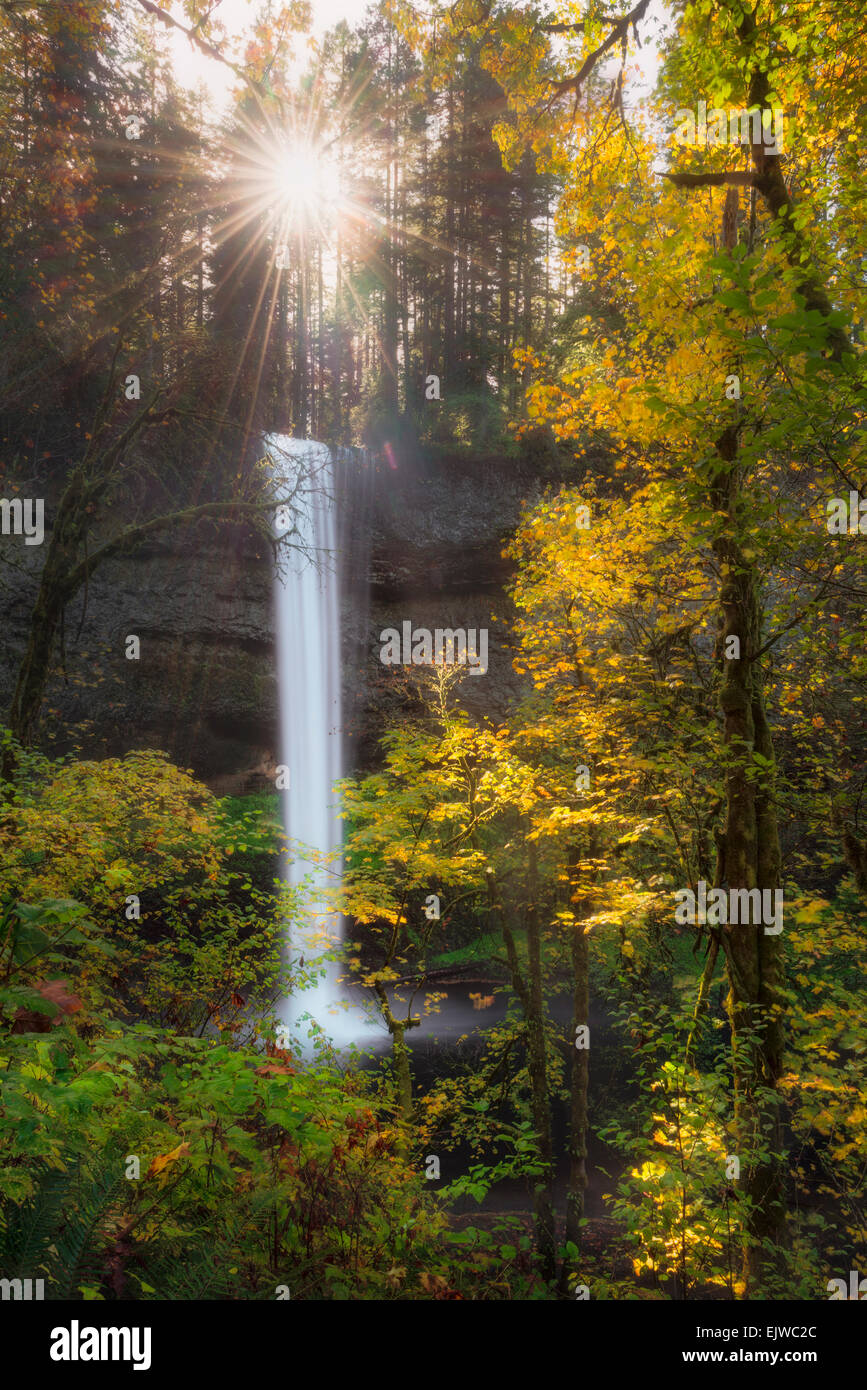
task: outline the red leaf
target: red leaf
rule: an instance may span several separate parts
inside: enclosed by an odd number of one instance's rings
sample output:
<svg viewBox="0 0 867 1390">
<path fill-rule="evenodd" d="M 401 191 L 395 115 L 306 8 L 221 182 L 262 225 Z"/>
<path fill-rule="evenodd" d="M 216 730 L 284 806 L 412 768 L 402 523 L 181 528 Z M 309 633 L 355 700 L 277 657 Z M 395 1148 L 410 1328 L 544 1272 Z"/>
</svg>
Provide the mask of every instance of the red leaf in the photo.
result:
<svg viewBox="0 0 867 1390">
<path fill-rule="evenodd" d="M 80 1010 L 83 1006 L 81 999 L 78 995 L 67 992 L 68 981 L 64 979 L 58 979 L 50 981 L 37 982 L 35 988 L 46 1000 L 57 1005 L 60 1012 L 52 1021 L 53 1026 L 60 1022 L 63 1014 L 71 1014 Z"/>
</svg>

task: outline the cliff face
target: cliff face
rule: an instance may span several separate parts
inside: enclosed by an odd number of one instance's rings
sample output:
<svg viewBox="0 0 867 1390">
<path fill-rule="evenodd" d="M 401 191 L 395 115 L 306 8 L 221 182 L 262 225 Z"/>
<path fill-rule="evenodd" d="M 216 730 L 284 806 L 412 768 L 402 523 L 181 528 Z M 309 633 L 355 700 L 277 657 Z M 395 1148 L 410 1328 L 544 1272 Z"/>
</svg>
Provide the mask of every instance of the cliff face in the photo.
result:
<svg viewBox="0 0 867 1390">
<path fill-rule="evenodd" d="M 437 628 L 488 630 L 488 668 L 484 675 L 468 676 L 461 685 L 461 699 L 475 714 L 497 717 L 518 687 L 504 621 L 509 611 L 503 588 L 511 566 L 501 553 L 517 522 L 522 502 L 537 493 L 540 484 L 530 471 L 497 458 L 479 460 L 418 461 L 403 468 L 380 462 L 371 486 L 372 502 L 368 509 L 359 501 L 352 510 L 358 515 L 369 514 L 369 601 L 366 613 L 357 609 L 348 625 L 362 635 L 346 663 L 351 670 L 354 660 L 363 688 L 351 709 L 359 725 L 355 761 L 365 766 L 375 760 L 377 740 L 386 727 L 396 719 L 407 695 L 403 668 L 383 664 L 381 633 L 389 628 L 401 631 L 404 621 L 433 634 Z"/>
<path fill-rule="evenodd" d="M 164 748 L 179 765 L 191 767 L 217 790 L 233 790 L 239 773 L 251 772 L 276 743 L 276 706 L 270 564 L 266 557 L 257 558 L 245 536 L 229 531 L 216 540 L 184 532 L 100 567 L 91 578 L 86 596 L 80 595 L 67 610 L 65 625 L 65 662 L 59 658 L 45 701 L 38 741 L 47 752 L 79 747 L 83 756 L 100 758 L 136 747 Z M 5 568 L 6 587 L 1 597 L 5 641 L 0 662 L 0 701 L 8 708 L 17 664 L 25 643 L 35 591 L 34 578 Z M 126 638 L 132 634 L 140 639 L 140 660 L 126 659 Z M 59 730 L 73 725 L 73 736 L 61 738 Z M 14 540 L 3 537 L 5 555 Z"/>
<path fill-rule="evenodd" d="M 100 567 L 66 614 L 64 672 L 61 663 L 47 694 L 39 743 L 48 752 L 74 747 L 87 757 L 113 756 L 133 747 L 160 747 L 222 794 L 272 785 L 278 738 L 272 561 L 243 532 L 225 531 L 218 536 L 182 532 Z M 405 698 L 404 671 L 380 662 L 380 631 L 409 621 L 416 627 L 488 628 L 489 672 L 463 682 L 465 702 L 480 712 L 498 713 L 515 684 L 510 654 L 501 636 L 505 605 L 501 589 L 509 568 L 500 551 L 517 520 L 521 502 L 539 488 L 529 471 L 498 460 L 385 461 L 346 452 L 338 461 L 346 752 L 351 766 L 373 763 L 379 734 L 397 715 Z M 4 633 L 0 661 L 0 703 L 7 709 L 32 610 L 41 551 L 14 537 L 2 537 L 0 608 Z M 133 633 L 141 639 L 140 661 L 125 658 L 126 638 Z M 59 731 L 70 724 L 78 733 L 62 739 Z M 46 501 L 46 526 L 53 509 Z"/>
</svg>

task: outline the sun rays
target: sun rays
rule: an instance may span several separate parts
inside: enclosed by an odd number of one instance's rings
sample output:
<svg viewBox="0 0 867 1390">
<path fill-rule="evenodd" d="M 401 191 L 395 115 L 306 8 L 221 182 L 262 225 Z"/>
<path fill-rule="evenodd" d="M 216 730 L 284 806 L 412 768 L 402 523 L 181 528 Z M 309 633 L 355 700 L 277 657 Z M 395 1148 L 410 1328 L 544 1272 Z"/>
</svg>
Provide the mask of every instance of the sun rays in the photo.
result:
<svg viewBox="0 0 867 1390">
<path fill-rule="evenodd" d="M 167 228 L 160 274 L 175 281 L 198 274 L 201 293 L 220 301 L 240 329 L 223 396 L 223 410 L 244 394 L 239 410 L 250 429 L 257 416 L 273 347 L 288 360 L 287 322 L 322 336 L 325 322 L 339 322 L 366 355 L 369 343 L 385 371 L 397 378 L 403 368 L 400 345 L 395 356 L 383 340 L 378 295 L 398 297 L 397 247 L 413 246 L 413 254 L 436 270 L 446 259 L 473 261 L 466 248 L 445 245 L 442 238 L 397 209 L 399 145 L 383 135 L 380 111 L 369 106 L 366 71 L 356 72 L 337 95 L 317 68 L 293 94 L 269 101 L 253 96 L 239 101 L 228 125 L 195 148 L 169 148 L 145 128 L 141 140 L 118 139 L 115 157 L 119 167 L 133 163 L 134 179 L 173 178 L 188 185 L 189 199 L 175 226 Z M 304 435 L 315 422 L 301 409 L 289 407 L 284 424 Z M 297 351 L 288 371 L 298 371 Z"/>
<path fill-rule="evenodd" d="M 288 235 L 328 238 L 333 232 L 336 217 L 346 212 L 333 145 L 313 130 L 268 122 L 264 129 L 246 117 L 242 117 L 238 134 L 229 141 L 231 164 L 229 175 L 234 206 L 232 216 L 217 229 L 217 235 L 236 231 L 245 224 L 249 227 L 254 244 Z"/>
</svg>

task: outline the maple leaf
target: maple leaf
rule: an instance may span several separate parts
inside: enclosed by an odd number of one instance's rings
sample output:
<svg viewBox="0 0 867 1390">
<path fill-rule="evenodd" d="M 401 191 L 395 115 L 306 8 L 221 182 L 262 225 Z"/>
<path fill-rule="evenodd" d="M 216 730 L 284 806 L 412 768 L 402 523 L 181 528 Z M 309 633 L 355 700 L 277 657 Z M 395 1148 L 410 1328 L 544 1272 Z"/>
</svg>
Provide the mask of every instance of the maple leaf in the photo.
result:
<svg viewBox="0 0 867 1390">
<path fill-rule="evenodd" d="M 64 1015 L 76 1012 L 83 1007 L 80 996 L 66 992 L 68 982 L 64 978 L 50 981 L 36 982 L 34 988 L 46 1001 L 55 1007 L 56 1013 L 50 1014 L 24 1008 L 17 1009 L 14 1016 L 11 1032 L 15 1034 L 34 1032 L 48 1032 L 63 1022 Z"/>
<path fill-rule="evenodd" d="M 53 1020 L 54 1025 L 61 1021 L 61 1015 L 78 1012 L 83 1007 L 81 999 L 78 995 L 67 992 L 68 983 L 67 979 L 57 979 L 37 983 L 35 987 L 46 1000 L 57 1005 L 60 1014 Z"/>
<path fill-rule="evenodd" d="M 173 1150 L 168 1153 L 156 1156 L 152 1161 L 146 1175 L 148 1177 L 157 1175 L 165 1169 L 172 1163 L 177 1161 L 190 1153 L 190 1145 L 186 1142 L 182 1142 Z"/>
<path fill-rule="evenodd" d="M 447 1282 L 442 1276 L 430 1273 L 426 1271 L 421 1273 L 420 1280 L 422 1286 L 425 1292 L 434 1294 L 447 1288 L 448 1286 Z"/>
</svg>

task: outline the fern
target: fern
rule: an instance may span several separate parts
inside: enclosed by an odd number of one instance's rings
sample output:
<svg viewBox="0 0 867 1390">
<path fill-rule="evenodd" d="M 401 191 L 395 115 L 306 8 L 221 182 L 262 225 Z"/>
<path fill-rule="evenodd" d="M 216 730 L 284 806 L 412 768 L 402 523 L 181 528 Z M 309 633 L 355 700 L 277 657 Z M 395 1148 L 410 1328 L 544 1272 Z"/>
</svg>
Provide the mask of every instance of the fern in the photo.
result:
<svg viewBox="0 0 867 1390">
<path fill-rule="evenodd" d="M 124 1179 L 115 1177 L 120 1167 L 120 1159 L 104 1161 L 97 1173 L 87 1172 L 79 1160 L 61 1171 L 45 1167 L 38 1173 L 36 1189 L 27 1200 L 8 1208 L 5 1227 L 0 1238 L 0 1267 L 11 1276 L 24 1278 L 44 1274 L 52 1298 L 74 1297 L 78 1292 L 82 1271 L 97 1267 L 99 1251 L 95 1246 L 94 1238 L 101 1220 L 114 1204 L 124 1188 Z M 95 1271 L 98 1283 L 103 1277 L 101 1267 Z"/>
<path fill-rule="evenodd" d="M 37 1270 L 50 1271 L 52 1264 L 51 1246 L 57 1231 L 62 1205 L 78 1175 L 78 1164 L 64 1170 L 42 1167 L 37 1171 L 35 1192 L 20 1204 L 10 1204 L 7 1209 L 4 1229 L 0 1238 L 0 1258 L 4 1272 L 9 1271 L 16 1277 L 33 1277 Z"/>
<path fill-rule="evenodd" d="M 154 1290 L 150 1296 L 145 1289 L 145 1296 L 171 1301 L 228 1300 L 238 1299 L 239 1281 L 237 1273 L 230 1273 L 240 1258 L 235 1252 L 254 1227 L 261 1225 L 273 1205 L 273 1193 L 268 1192 L 257 1195 L 243 1215 L 236 1218 L 230 1229 L 224 1224 L 219 1241 L 206 1237 L 201 1245 L 185 1245 L 183 1252 L 173 1257 L 162 1259 L 149 1266 L 143 1281 Z M 271 1296 L 273 1289 L 269 1284 L 267 1297 Z"/>
<path fill-rule="evenodd" d="M 58 1234 L 56 1242 L 58 1298 L 68 1298 L 76 1295 L 83 1273 L 94 1271 L 98 1251 L 94 1249 L 93 1240 L 100 1222 L 125 1190 L 125 1179 L 116 1175 L 121 1164 L 117 1161 L 89 1178 L 89 1190 L 82 1196 L 79 1192 L 79 1202 L 73 1207 L 67 1224 Z M 103 1272 L 100 1266 L 95 1272 L 101 1283 Z"/>
</svg>

